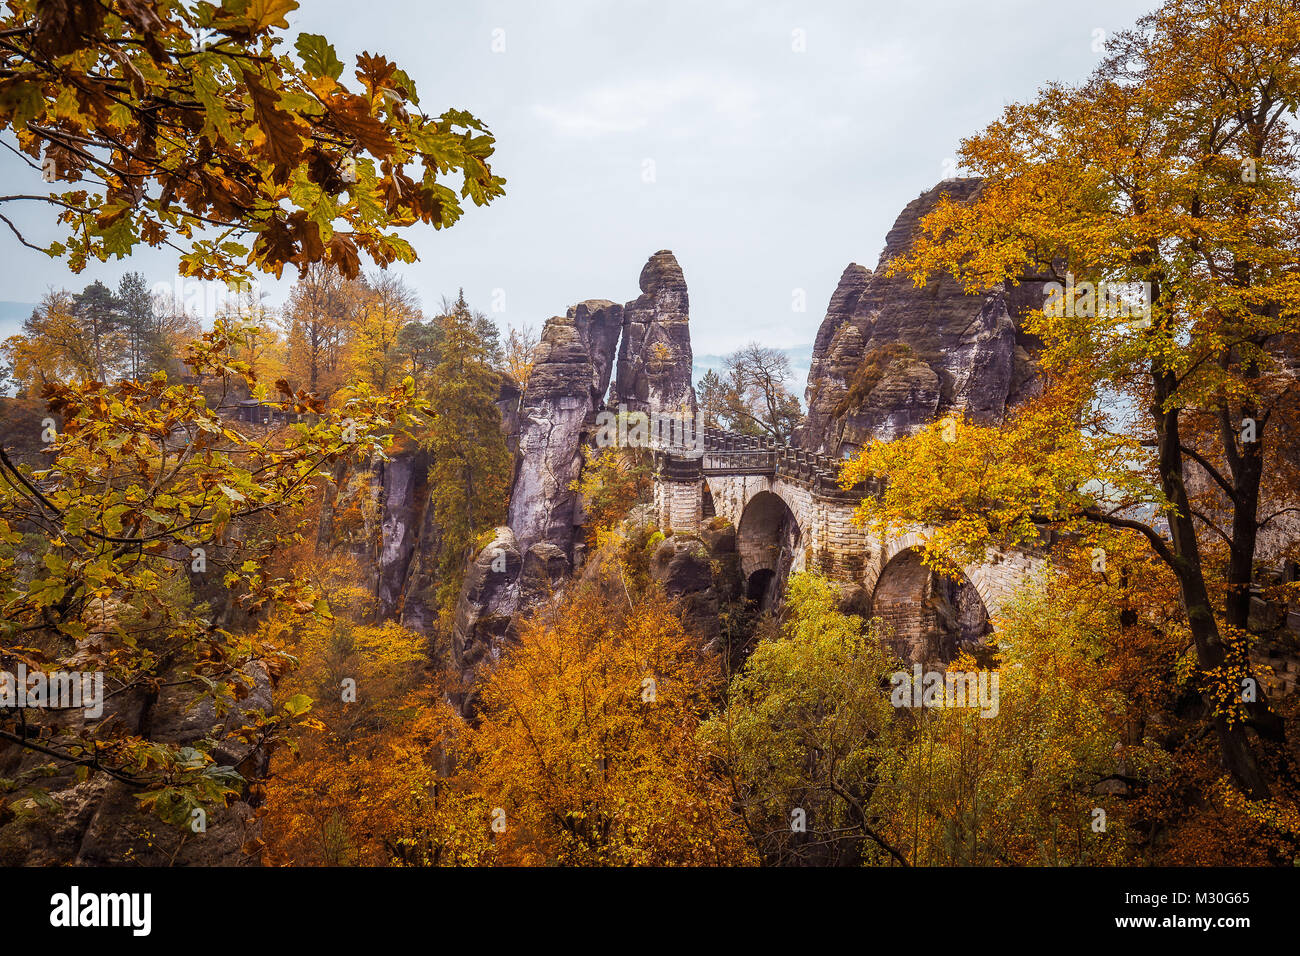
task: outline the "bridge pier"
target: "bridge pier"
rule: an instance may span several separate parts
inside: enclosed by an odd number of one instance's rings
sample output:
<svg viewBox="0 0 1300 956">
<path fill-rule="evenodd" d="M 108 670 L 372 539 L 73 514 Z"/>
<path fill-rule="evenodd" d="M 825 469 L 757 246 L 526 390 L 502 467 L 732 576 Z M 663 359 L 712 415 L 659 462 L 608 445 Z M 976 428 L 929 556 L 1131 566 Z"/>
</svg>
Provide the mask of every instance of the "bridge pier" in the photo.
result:
<svg viewBox="0 0 1300 956">
<path fill-rule="evenodd" d="M 653 504 L 657 523 L 665 535 L 673 533 L 699 533 L 703 521 L 703 497 L 705 489 L 702 466 L 702 455 L 656 454 Z"/>
</svg>

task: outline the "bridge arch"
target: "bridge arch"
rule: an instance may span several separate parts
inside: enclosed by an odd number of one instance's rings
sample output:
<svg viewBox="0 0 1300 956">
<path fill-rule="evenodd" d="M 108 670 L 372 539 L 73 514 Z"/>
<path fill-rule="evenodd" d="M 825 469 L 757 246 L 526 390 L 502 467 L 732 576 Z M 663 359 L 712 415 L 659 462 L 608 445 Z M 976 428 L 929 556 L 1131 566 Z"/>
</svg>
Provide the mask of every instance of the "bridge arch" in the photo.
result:
<svg viewBox="0 0 1300 956">
<path fill-rule="evenodd" d="M 795 512 L 783 497 L 772 491 L 764 490 L 756 493 L 745 502 L 736 530 L 741 569 L 746 581 L 747 594 L 765 609 L 777 602 L 786 580 L 800 553 L 803 534 Z"/>
<path fill-rule="evenodd" d="M 734 525 L 742 552 L 742 567 L 748 580 L 758 571 L 770 571 L 770 578 L 750 581 L 752 591 L 764 591 L 768 602 L 783 589 L 789 572 L 806 566 L 874 595 L 887 566 L 906 551 L 923 548 L 930 529 L 921 526 L 903 534 L 878 534 L 855 524 L 854 513 L 862 495 L 877 493 L 869 486 L 847 492 L 838 485 L 837 461 L 827 456 L 747 436 L 706 429 L 704 457 L 695 460 L 699 477 L 689 484 L 682 475 L 657 477 L 656 494 L 660 483 L 673 486 L 678 497 L 685 497 L 687 488 L 695 508 L 674 509 L 669 526 L 691 531 L 684 522 L 693 513 L 696 524 L 710 512 Z M 990 549 L 981 560 L 961 566 L 959 594 L 948 596 L 966 605 L 968 616 L 978 604 L 985 616 L 994 620 L 1025 581 L 1041 573 L 1046 563 L 1042 548 Z M 908 580 L 920 573 L 906 561 L 892 569 L 886 582 L 897 575 Z M 927 579 L 923 586 L 942 598 L 944 590 Z M 772 500 L 784 501 L 788 516 Z M 789 533 L 780 535 L 772 528 L 784 526 Z"/>
<path fill-rule="evenodd" d="M 872 615 L 886 622 L 893 630 L 892 647 L 901 658 L 910 663 L 935 664 L 949 662 L 962 651 L 974 652 L 978 657 L 989 649 L 989 637 L 993 631 L 988 603 L 966 570 L 953 575 L 936 572 L 924 563 L 922 550 L 915 545 L 890 548 L 872 591 Z"/>
<path fill-rule="evenodd" d="M 960 569 L 963 576 L 971 585 L 990 614 L 995 616 L 1008 596 L 1001 587 L 986 564 L 963 564 Z M 924 551 L 926 536 L 923 531 L 913 531 L 904 534 L 888 537 L 883 543 L 880 551 L 881 557 L 878 565 L 881 575 L 886 566 L 899 555 L 910 550 Z M 871 583 L 872 588 L 879 581 L 878 575 L 876 581 Z"/>
</svg>

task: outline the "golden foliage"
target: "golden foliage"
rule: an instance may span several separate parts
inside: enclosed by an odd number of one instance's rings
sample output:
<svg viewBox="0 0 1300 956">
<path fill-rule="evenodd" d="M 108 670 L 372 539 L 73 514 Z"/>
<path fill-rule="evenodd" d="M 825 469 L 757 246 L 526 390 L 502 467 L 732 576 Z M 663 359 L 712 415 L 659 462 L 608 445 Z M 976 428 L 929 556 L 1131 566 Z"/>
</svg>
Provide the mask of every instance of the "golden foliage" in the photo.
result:
<svg viewBox="0 0 1300 956">
<path fill-rule="evenodd" d="M 482 686 L 483 716 L 472 736 L 476 784 L 488 802 L 504 812 L 503 854 L 509 862 L 590 865 L 739 864 L 753 860 L 738 819 L 729 808 L 729 790 L 712 769 L 694 735 L 720 677 L 717 662 L 698 651 L 663 595 L 649 589 L 633 607 L 607 598 L 593 587 L 579 589 L 549 616 L 526 625 L 519 646 L 511 650 Z"/>
</svg>

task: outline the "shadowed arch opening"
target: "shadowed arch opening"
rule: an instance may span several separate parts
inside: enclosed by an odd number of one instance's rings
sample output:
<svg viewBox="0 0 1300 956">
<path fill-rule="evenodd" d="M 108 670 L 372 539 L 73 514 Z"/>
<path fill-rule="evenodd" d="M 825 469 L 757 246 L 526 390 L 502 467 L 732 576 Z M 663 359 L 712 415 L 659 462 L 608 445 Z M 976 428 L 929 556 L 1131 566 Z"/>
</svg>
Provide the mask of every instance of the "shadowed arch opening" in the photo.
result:
<svg viewBox="0 0 1300 956">
<path fill-rule="evenodd" d="M 748 596 L 759 603 L 760 609 L 767 609 L 778 604 L 800 543 L 801 532 L 794 514 L 782 498 L 772 492 L 760 492 L 749 501 L 742 514 L 737 530 L 737 543 L 742 571 L 746 578 Z"/>
<path fill-rule="evenodd" d="M 889 561 L 877 580 L 872 601 L 872 614 L 890 625 L 894 633 L 891 643 L 895 652 L 907 663 L 936 664 L 947 663 L 965 650 L 985 664 L 993 651 L 988 637 L 993 631 L 987 609 L 976 588 L 964 574 L 941 574 L 926 566 L 918 549 L 912 548 L 900 552 Z"/>
<path fill-rule="evenodd" d="M 773 569 L 761 568 L 752 573 L 747 580 L 746 589 L 746 596 L 749 600 L 761 602 L 767 594 L 776 575 Z"/>
</svg>

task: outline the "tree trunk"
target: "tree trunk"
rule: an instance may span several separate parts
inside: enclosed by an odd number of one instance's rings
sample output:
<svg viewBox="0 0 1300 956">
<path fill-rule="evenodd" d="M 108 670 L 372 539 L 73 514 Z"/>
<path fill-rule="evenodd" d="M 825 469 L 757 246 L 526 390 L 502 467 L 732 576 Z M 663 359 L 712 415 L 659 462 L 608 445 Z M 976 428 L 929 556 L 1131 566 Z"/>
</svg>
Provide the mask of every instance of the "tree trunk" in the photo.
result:
<svg viewBox="0 0 1300 956">
<path fill-rule="evenodd" d="M 1154 386 L 1152 412 L 1157 434 L 1160 478 L 1170 509 L 1167 515 L 1175 561 L 1173 569 L 1179 583 L 1182 600 L 1197 649 L 1198 663 L 1207 671 L 1220 667 L 1227 657 L 1205 583 L 1201 559 L 1185 483 L 1178 407 L 1166 409 L 1166 402 L 1176 386 L 1174 373 L 1153 369 Z M 1269 799 L 1271 792 L 1266 775 L 1260 766 L 1242 721 L 1229 722 L 1212 700 L 1207 700 L 1224 763 L 1236 782 L 1251 799 Z"/>
</svg>

